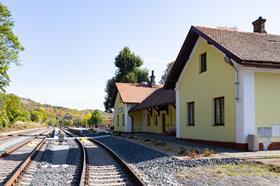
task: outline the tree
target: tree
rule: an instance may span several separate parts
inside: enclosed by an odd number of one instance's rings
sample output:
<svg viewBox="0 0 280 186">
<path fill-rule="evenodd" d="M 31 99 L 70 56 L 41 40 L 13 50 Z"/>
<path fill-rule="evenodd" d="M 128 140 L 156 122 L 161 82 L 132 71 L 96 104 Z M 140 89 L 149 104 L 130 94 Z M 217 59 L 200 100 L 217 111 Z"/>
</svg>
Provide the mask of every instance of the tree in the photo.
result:
<svg viewBox="0 0 280 186">
<path fill-rule="evenodd" d="M 105 90 L 106 94 L 104 104 L 105 109 L 107 112 L 111 112 L 111 108 L 115 107 L 114 106 L 113 96 L 115 87 L 115 83 L 116 83 L 115 77 L 113 77 L 107 81 Z"/>
<path fill-rule="evenodd" d="M 40 113 L 39 115 L 38 111 L 31 111 L 30 116 L 31 114 L 31 121 L 35 122 L 39 122 L 41 118 L 40 117 Z"/>
<path fill-rule="evenodd" d="M 46 123 L 48 118 L 47 114 L 45 109 L 41 107 L 41 108 L 38 109 L 38 112 L 41 118 L 41 122 L 42 122 Z"/>
<path fill-rule="evenodd" d="M 173 66 L 174 62 L 171 62 L 167 64 L 167 67 L 165 71 L 164 72 L 164 73 L 161 78 L 160 83 L 163 84 L 164 84 L 167 79 L 168 76 Z"/>
<path fill-rule="evenodd" d="M 31 121 L 36 122 L 44 122 L 46 123 L 48 118 L 46 112 L 47 111 L 43 108 L 39 108 L 39 109 L 32 111 L 30 115 L 31 115 Z"/>
<path fill-rule="evenodd" d="M 87 127 L 88 126 L 88 122 L 92 116 L 92 115 L 89 111 L 84 117 L 82 123 L 84 127 Z"/>
<path fill-rule="evenodd" d="M 89 123 L 90 126 L 97 125 L 95 124 L 100 124 L 104 122 L 104 118 L 102 114 L 99 110 L 95 110 L 92 114 L 92 115 L 88 123 Z"/>
<path fill-rule="evenodd" d="M 11 14 L 7 7 L 0 3 L 0 90 L 5 91 L 5 87 L 8 86 L 9 82 L 9 78 L 8 71 L 10 64 L 13 63 L 18 64 L 18 53 L 24 49 L 20 42 L 19 41 L 17 36 L 13 33 L 12 28 L 14 27 L 14 23 L 11 17 Z"/>
<path fill-rule="evenodd" d="M 5 127 L 9 126 L 10 122 L 6 111 L 6 107 L 5 98 L 6 100 L 5 94 L 0 94 L 0 125 L 1 127 Z"/>
<path fill-rule="evenodd" d="M 8 118 L 11 124 L 13 124 L 17 121 L 21 121 L 23 120 L 25 121 L 29 118 L 26 118 L 28 114 L 25 111 L 22 105 L 20 98 L 18 96 L 11 94 L 7 94 L 5 97 L 5 107 Z"/>
<path fill-rule="evenodd" d="M 106 84 L 105 90 L 106 94 L 104 103 L 105 109 L 108 112 L 112 112 L 112 109 L 114 105 L 113 95 L 115 87 L 115 83 L 118 82 L 131 83 L 135 83 L 148 82 L 148 70 L 146 69 L 142 69 L 140 68 L 143 63 L 143 60 L 137 55 L 132 52 L 128 47 L 124 47 L 119 53 L 116 57 L 114 63 L 117 68 L 115 75 L 115 76 L 108 80 Z"/>
</svg>

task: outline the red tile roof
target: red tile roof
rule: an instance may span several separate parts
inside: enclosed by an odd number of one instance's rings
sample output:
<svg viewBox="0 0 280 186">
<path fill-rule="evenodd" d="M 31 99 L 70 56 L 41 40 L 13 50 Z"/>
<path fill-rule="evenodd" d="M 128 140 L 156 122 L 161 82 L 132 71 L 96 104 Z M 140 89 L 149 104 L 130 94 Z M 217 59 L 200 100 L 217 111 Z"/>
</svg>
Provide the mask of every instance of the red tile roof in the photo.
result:
<svg viewBox="0 0 280 186">
<path fill-rule="evenodd" d="M 165 83 L 164 87 L 167 89 L 173 89 L 183 69 L 185 64 L 188 60 L 192 50 L 198 38 L 198 37 L 202 37 L 210 44 L 214 46 L 220 50 L 224 53 L 230 58 L 234 60 L 238 63 L 247 66 L 259 67 L 272 68 L 280 68 L 280 36 L 276 35 L 261 33 L 247 32 L 243 32 L 232 30 L 223 29 L 215 28 L 211 28 L 196 26 L 192 26 L 182 46 L 174 64 Z"/>
<path fill-rule="evenodd" d="M 116 87 L 119 93 L 121 98 L 124 103 L 141 103 L 142 101 L 156 90 L 161 87 L 163 86 L 161 85 L 157 85 L 156 87 L 152 87 L 149 85 L 142 84 L 126 83 L 116 83 Z"/>
<path fill-rule="evenodd" d="M 246 61 L 250 62 L 251 61 L 263 63 L 261 62 L 267 62 L 280 63 L 280 35 L 275 35 L 262 33 L 248 32 L 244 32 L 232 30 L 223 29 L 211 28 L 196 26 L 195 28 L 202 32 L 215 41 L 242 60 L 242 61 Z"/>
<path fill-rule="evenodd" d="M 162 88 L 160 88 L 156 90 L 150 95 L 142 102 L 138 105 L 134 107 L 129 111 L 131 112 L 141 110 L 154 107 L 157 106 L 163 106 L 171 104 L 175 104 L 175 91 L 173 90 L 169 90 Z"/>
</svg>

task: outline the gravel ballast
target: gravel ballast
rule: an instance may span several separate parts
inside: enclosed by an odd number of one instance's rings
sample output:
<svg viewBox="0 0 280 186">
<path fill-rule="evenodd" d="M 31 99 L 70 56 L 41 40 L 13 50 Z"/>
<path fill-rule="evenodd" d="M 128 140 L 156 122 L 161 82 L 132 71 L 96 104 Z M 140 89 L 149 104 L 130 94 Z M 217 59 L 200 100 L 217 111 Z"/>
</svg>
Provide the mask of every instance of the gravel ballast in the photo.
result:
<svg viewBox="0 0 280 186">
<path fill-rule="evenodd" d="M 179 160 L 168 155 L 147 147 L 126 141 L 118 138 L 112 137 L 107 137 L 96 139 L 98 140 L 106 145 L 119 155 L 122 158 L 127 162 L 132 164 L 136 166 L 141 172 L 148 176 L 148 181 L 147 179 L 149 185 L 185 185 L 176 176 L 177 173 L 187 167 L 208 166 L 220 165 L 229 164 L 241 164 L 245 162 L 237 158 L 225 158 L 219 159 L 215 158 L 209 159 L 182 160 Z"/>
<path fill-rule="evenodd" d="M 77 184 L 77 175 L 79 171 L 77 166 L 80 162 L 80 152 L 78 146 L 74 140 L 67 140 L 67 142 L 63 142 L 63 144 L 59 144 L 55 141 L 49 141 L 47 145 L 46 151 L 44 152 L 39 164 L 38 163 L 37 169 L 34 175 L 32 180 L 31 185 L 70 185 Z"/>
</svg>

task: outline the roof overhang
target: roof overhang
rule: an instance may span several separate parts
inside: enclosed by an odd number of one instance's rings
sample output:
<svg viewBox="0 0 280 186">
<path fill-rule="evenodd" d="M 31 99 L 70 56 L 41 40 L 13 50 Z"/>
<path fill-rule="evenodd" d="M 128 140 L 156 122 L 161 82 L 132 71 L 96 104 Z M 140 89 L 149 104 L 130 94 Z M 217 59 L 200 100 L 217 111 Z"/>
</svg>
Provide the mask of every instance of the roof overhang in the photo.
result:
<svg viewBox="0 0 280 186">
<path fill-rule="evenodd" d="M 267 68 L 280 68 L 280 64 L 278 63 L 267 61 L 259 61 L 243 60 L 241 59 L 230 51 L 201 31 L 192 25 L 183 44 L 178 55 L 167 79 L 164 86 L 165 89 L 174 89 L 176 84 L 183 69 L 188 60 L 198 38 L 201 37 L 207 41 L 207 43 L 214 46 L 228 57 L 230 58 L 239 64 L 242 65 L 250 67 Z"/>
</svg>

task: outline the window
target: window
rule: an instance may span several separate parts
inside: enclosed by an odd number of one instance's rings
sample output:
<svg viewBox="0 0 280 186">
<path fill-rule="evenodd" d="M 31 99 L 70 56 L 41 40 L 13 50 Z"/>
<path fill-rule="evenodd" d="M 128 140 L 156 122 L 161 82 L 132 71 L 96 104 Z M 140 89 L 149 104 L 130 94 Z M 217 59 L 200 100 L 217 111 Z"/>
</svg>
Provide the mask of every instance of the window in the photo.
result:
<svg viewBox="0 0 280 186">
<path fill-rule="evenodd" d="M 194 102 L 188 102 L 187 105 L 187 124 L 190 125 L 194 125 L 195 123 L 195 115 L 194 110 L 195 112 L 194 108 L 195 110 L 194 106 Z"/>
<path fill-rule="evenodd" d="M 117 126 L 119 126 L 120 120 L 119 115 L 117 115 Z"/>
<path fill-rule="evenodd" d="M 224 97 L 220 97 L 218 98 L 214 98 L 214 115 L 215 125 L 224 125 Z"/>
<path fill-rule="evenodd" d="M 151 124 L 151 116 L 149 112 L 147 115 L 147 126 L 150 126 Z"/>
<path fill-rule="evenodd" d="M 207 59 L 206 61 L 207 57 L 206 53 L 204 53 L 200 55 L 200 73 L 202 73 L 206 71 L 207 69 Z"/>
<path fill-rule="evenodd" d="M 122 118 L 122 125 L 125 126 L 125 115 L 123 113 Z"/>
</svg>

